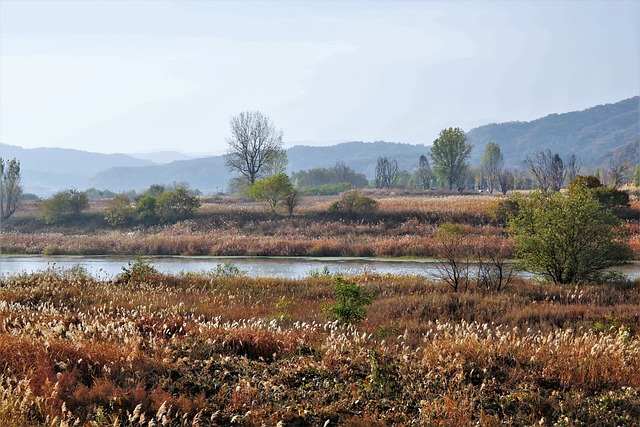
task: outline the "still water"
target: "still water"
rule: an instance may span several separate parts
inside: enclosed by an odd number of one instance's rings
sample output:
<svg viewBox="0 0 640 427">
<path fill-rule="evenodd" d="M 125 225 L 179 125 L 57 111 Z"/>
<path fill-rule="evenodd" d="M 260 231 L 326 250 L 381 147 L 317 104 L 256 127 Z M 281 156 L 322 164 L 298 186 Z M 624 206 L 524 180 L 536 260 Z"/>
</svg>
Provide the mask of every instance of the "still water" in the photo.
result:
<svg viewBox="0 0 640 427">
<path fill-rule="evenodd" d="M 300 257 L 207 257 L 173 256 L 144 257 L 160 272 L 177 275 L 182 272 L 208 272 L 216 270 L 217 266 L 230 263 L 251 277 L 300 278 L 307 277 L 313 272 L 323 272 L 326 268 L 328 272 L 349 275 L 368 273 L 406 275 L 419 275 L 427 277 L 437 277 L 437 269 L 434 260 L 397 260 L 373 258 L 322 258 Z M 78 266 L 84 268 L 95 277 L 103 279 L 110 279 L 122 272 L 123 268 L 136 259 L 129 256 L 44 256 L 40 255 L 26 256 L 0 255 L 0 274 L 14 274 L 44 270 L 50 267 L 69 269 Z M 631 278 L 640 277 L 640 263 L 635 263 L 618 268 Z"/>
</svg>

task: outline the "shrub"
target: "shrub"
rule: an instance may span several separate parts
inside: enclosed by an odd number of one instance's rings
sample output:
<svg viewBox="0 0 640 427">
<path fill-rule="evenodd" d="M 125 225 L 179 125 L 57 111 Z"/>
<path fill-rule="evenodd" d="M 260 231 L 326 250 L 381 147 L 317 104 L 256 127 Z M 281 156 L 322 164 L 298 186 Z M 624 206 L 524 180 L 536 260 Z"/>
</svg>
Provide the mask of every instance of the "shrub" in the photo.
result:
<svg viewBox="0 0 640 427">
<path fill-rule="evenodd" d="M 366 306 L 371 304 L 373 297 L 373 293 L 366 290 L 354 282 L 349 281 L 340 277 L 335 277 L 335 285 L 333 289 L 336 300 L 336 304 L 327 308 L 326 312 L 328 316 L 344 324 L 357 323 L 363 320 L 366 316 Z"/>
<path fill-rule="evenodd" d="M 39 218 L 43 220 L 48 224 L 52 224 L 62 222 L 67 217 L 79 215 L 83 210 L 87 209 L 89 205 L 88 198 L 85 192 L 81 192 L 74 189 L 70 189 L 54 194 L 52 197 L 41 202 L 40 207 L 40 213 Z"/>
<path fill-rule="evenodd" d="M 517 197 L 511 197 L 504 199 L 502 199 L 495 203 L 490 209 L 490 214 L 494 223 L 504 225 L 508 225 L 511 218 L 517 216 L 519 209 L 519 205 L 518 201 Z"/>
<path fill-rule="evenodd" d="M 357 190 L 352 190 L 343 194 L 341 200 L 333 203 L 330 208 L 330 211 L 335 212 L 350 213 L 348 214 L 371 211 L 376 209 L 377 205 L 377 201 L 372 198 L 359 194 Z"/>
<path fill-rule="evenodd" d="M 156 198 L 150 195 L 146 195 L 137 200 L 135 208 L 135 214 L 136 220 L 143 224 L 150 225 L 155 223 L 158 221 L 158 217 L 156 213 Z"/>
<path fill-rule="evenodd" d="M 511 231 L 516 240 L 516 247 L 525 269 L 540 274 L 556 283 L 565 284 L 582 282 L 595 279 L 597 273 L 607 268 L 624 263 L 631 255 L 618 219 L 609 206 L 602 204 L 588 188 L 580 187 L 570 192 L 568 197 L 556 192 L 552 194 L 540 192 L 533 193 L 528 199 L 520 199 L 520 213 L 511 222 Z"/>
<path fill-rule="evenodd" d="M 629 207 L 629 194 L 626 192 L 613 187 L 606 187 L 602 185 L 599 179 L 593 176 L 582 176 L 578 175 L 568 186 L 568 193 L 573 194 L 587 190 L 592 192 L 601 204 L 614 208 Z"/>
<path fill-rule="evenodd" d="M 151 265 L 151 262 L 142 258 L 138 258 L 134 261 L 128 263 L 127 267 L 122 267 L 123 272 L 117 277 L 116 282 L 124 282 L 137 281 L 142 280 L 145 276 L 150 275 L 155 275 L 159 273 L 157 269 Z"/>
<path fill-rule="evenodd" d="M 115 227 L 123 225 L 133 219 L 134 213 L 134 208 L 132 207 L 130 199 L 124 194 L 118 194 L 106 203 L 105 210 L 105 216 L 104 218 L 107 223 Z"/>
<path fill-rule="evenodd" d="M 186 190 L 182 188 L 179 188 L 172 192 L 166 192 L 157 197 L 155 207 L 155 211 L 158 218 L 164 222 L 174 222 L 189 218 L 197 208 L 201 206 L 199 199 L 194 196 L 190 196 Z"/>
</svg>

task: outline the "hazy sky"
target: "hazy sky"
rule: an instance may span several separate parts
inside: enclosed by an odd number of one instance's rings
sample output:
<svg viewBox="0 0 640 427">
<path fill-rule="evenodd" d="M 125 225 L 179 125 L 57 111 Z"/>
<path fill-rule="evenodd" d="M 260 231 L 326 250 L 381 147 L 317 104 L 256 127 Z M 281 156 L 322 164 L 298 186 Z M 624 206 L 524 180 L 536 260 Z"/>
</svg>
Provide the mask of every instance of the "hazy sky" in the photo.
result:
<svg viewBox="0 0 640 427">
<path fill-rule="evenodd" d="M 247 110 L 261 110 L 284 132 L 285 145 L 333 143 L 354 140 L 431 144 L 442 127 L 459 126 L 466 130 L 492 122 L 531 120 L 555 112 L 566 112 L 617 101 L 640 94 L 640 1 L 410 1 L 230 2 L 208 1 L 58 1 L 0 0 L 0 142 L 25 147 L 59 146 L 98 152 L 139 152 L 174 150 L 190 153 L 223 153 L 231 116 Z"/>
</svg>

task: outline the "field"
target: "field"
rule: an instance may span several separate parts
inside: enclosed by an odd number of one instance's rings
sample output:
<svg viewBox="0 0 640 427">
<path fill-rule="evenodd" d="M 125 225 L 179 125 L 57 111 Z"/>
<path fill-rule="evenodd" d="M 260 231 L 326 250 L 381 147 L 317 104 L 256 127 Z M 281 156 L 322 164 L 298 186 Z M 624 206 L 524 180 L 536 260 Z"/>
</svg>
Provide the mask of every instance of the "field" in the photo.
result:
<svg viewBox="0 0 640 427">
<path fill-rule="evenodd" d="M 560 286 L 515 278 L 504 289 L 491 291 L 474 283 L 463 292 L 454 292 L 445 282 L 418 277 L 369 274 L 345 278 L 374 295 L 363 322 L 346 325 L 330 318 L 328 309 L 337 303 L 336 277 L 318 270 L 299 280 L 244 277 L 232 264 L 199 274 L 162 275 L 140 260 L 125 267 L 121 277 L 97 280 L 79 267 L 0 277 L 0 425 L 11 427 L 34 426 L 355 426 L 400 425 L 433 426 L 505 425 L 584 426 L 640 426 L 640 282 L 611 276 L 608 283 Z M 496 207 L 499 196 L 465 196 L 419 197 L 413 194 L 376 194 L 380 204 L 377 212 L 348 216 L 327 212 L 332 198 L 306 198 L 293 217 L 270 216 L 261 205 L 224 198 L 208 199 L 195 218 L 177 224 L 151 228 L 108 228 L 101 217 L 101 204 L 95 204 L 79 221 L 50 227 L 37 222 L 34 207 L 27 205 L 2 228 L 2 250 L 16 253 L 306 255 L 432 256 L 437 226 L 447 221 L 459 223 L 470 237 L 468 245 L 504 246 L 507 254 L 512 244 Z M 636 259 L 640 258 L 637 200 L 629 211 L 626 223 Z"/>
<path fill-rule="evenodd" d="M 324 308 L 333 303 L 334 278 L 315 273 L 303 280 L 248 279 L 233 273 L 169 276 L 143 271 L 111 282 L 93 279 L 80 269 L 52 270 L 4 278 L 0 293 L 0 426 L 55 425 L 119 426 L 156 425 L 364 425 L 637 425 L 640 414 L 640 282 L 566 288 L 517 280 L 502 293 L 452 292 L 442 283 L 421 278 L 367 275 L 349 278 L 375 295 L 365 320 L 354 327 L 327 320 Z"/>
<path fill-rule="evenodd" d="M 281 215 L 273 217 L 262 204 L 243 202 L 231 197 L 219 197 L 206 200 L 193 219 L 175 224 L 145 228 L 137 227 L 114 228 L 107 225 L 102 218 L 103 202 L 93 202 L 90 211 L 71 222 L 49 227 L 36 220 L 37 210 L 34 205 L 27 205 L 4 225 L 0 234 L 3 253 L 93 255 L 97 254 L 152 255 L 211 255 L 332 256 L 427 257 L 435 255 L 434 233 L 440 223 L 451 222 L 461 224 L 478 245 L 501 245 L 509 247 L 513 244 L 507 237 L 504 219 L 495 209 L 502 196 L 480 195 L 455 196 L 449 195 L 428 196 L 412 194 L 391 194 L 378 192 L 370 194 L 378 200 L 378 209 L 374 212 L 349 215 L 328 212 L 329 206 L 337 198 L 327 197 L 304 198 L 292 217 Z M 640 260 L 640 201 L 635 200 L 626 214 L 630 238 L 629 242 L 636 260 Z"/>
</svg>

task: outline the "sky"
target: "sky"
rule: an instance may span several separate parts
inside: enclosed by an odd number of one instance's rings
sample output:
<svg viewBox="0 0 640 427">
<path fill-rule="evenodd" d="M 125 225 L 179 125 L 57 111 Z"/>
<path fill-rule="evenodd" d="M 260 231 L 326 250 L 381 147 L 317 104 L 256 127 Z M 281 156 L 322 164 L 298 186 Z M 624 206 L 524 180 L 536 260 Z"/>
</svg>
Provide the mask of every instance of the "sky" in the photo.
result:
<svg viewBox="0 0 640 427">
<path fill-rule="evenodd" d="M 330 1 L 176 1 L 90 0 L 60 1 L 0 0 L 0 142 L 26 148 L 59 147 L 106 153 L 140 153 L 169 150 L 191 153 L 223 154 L 227 146 L 230 118 L 244 111 L 257 110 L 268 116 L 276 128 L 283 130 L 285 147 L 296 145 L 325 145 L 348 141 L 386 141 L 430 145 L 442 128 L 459 127 L 466 131 L 487 123 L 534 120 L 551 113 L 575 111 L 640 95 L 640 0 L 622 1 Z"/>
</svg>

